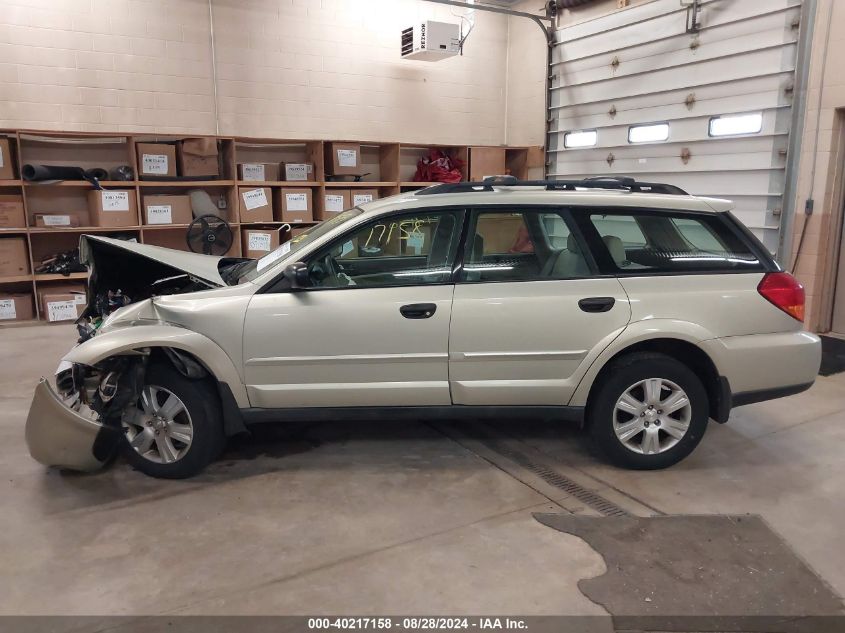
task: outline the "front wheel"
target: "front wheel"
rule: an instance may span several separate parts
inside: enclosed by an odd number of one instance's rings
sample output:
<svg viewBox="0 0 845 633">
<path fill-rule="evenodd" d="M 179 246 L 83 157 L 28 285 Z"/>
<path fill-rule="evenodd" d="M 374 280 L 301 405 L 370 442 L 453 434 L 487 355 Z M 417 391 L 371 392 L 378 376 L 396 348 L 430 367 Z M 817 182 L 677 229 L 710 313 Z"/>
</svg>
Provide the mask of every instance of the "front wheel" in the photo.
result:
<svg viewBox="0 0 845 633">
<path fill-rule="evenodd" d="M 631 469 L 645 470 L 666 468 L 680 462 L 692 452 L 701 440 L 708 424 L 709 408 L 707 393 L 700 379 L 685 365 L 669 356 L 653 353 L 637 353 L 621 358 L 613 363 L 590 403 L 588 418 L 590 436 L 597 447 L 615 465 Z"/>
<path fill-rule="evenodd" d="M 157 364 L 148 368 L 138 401 L 125 410 L 121 420 L 124 433 L 123 454 L 131 465 L 142 472 L 153 477 L 175 479 L 187 478 L 197 474 L 219 455 L 225 442 L 218 396 L 207 381 L 188 379 L 171 366 Z"/>
</svg>

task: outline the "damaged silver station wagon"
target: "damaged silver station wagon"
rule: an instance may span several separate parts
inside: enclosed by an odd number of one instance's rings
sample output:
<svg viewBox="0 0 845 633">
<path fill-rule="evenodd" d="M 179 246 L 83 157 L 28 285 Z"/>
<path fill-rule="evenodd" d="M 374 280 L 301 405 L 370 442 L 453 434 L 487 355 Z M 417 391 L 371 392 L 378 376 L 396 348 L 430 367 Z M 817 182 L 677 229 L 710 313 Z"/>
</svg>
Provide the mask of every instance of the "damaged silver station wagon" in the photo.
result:
<svg viewBox="0 0 845 633">
<path fill-rule="evenodd" d="M 812 385 L 820 364 L 820 339 L 803 330 L 804 291 L 731 214 L 729 202 L 689 196 L 676 187 L 621 178 L 527 183 L 503 177 L 489 182 L 441 185 L 364 205 L 322 222 L 259 260 L 213 257 L 90 235 L 81 237 L 80 256 L 90 269 L 87 310 L 78 322 L 80 339 L 60 363 L 54 389 L 46 379 L 37 386 L 25 430 L 31 456 L 46 465 L 92 472 L 120 451 L 135 468 L 155 477 L 181 478 L 196 474 L 221 453 L 227 437 L 246 431 L 251 423 L 301 420 L 475 418 L 528 416 L 581 423 L 597 447 L 617 466 L 642 469 L 666 468 L 687 456 L 703 438 L 709 419 L 726 423 L 732 407 L 800 392 Z"/>
</svg>

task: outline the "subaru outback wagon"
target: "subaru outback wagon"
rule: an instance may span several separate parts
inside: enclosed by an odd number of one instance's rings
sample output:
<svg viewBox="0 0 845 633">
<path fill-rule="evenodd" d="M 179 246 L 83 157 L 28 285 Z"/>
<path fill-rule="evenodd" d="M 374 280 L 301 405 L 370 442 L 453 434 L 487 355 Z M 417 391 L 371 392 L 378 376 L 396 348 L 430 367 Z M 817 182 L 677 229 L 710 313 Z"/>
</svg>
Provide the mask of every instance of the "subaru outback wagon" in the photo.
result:
<svg viewBox="0 0 845 633">
<path fill-rule="evenodd" d="M 444 184 L 367 204 L 332 217 L 257 260 L 211 257 L 91 235 L 81 237 L 80 254 L 90 270 L 87 308 L 79 322 L 80 341 L 61 361 L 54 388 L 44 379 L 36 388 L 25 433 L 32 456 L 43 464 L 79 470 L 96 470 L 120 450 L 134 467 L 155 477 L 182 478 L 198 473 L 221 453 L 227 438 L 256 423 L 315 420 L 473 418 L 530 416 L 579 423 L 612 464 L 635 469 L 659 469 L 680 462 L 701 442 L 709 420 L 726 423 L 733 407 L 797 393 L 811 387 L 820 365 L 820 340 L 802 329 L 804 290 L 730 212 L 730 202 L 690 196 L 674 186 L 607 178 L 578 181 L 522 182 L 506 177 L 478 183 Z"/>
</svg>

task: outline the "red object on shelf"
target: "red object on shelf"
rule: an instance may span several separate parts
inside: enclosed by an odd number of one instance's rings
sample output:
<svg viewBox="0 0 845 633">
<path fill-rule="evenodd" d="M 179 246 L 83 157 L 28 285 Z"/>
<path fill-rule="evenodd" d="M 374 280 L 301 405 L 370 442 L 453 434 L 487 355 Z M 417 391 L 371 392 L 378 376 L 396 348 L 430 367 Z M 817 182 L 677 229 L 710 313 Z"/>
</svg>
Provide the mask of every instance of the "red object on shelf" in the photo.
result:
<svg viewBox="0 0 845 633">
<path fill-rule="evenodd" d="M 463 161 L 450 156 L 441 150 L 435 149 L 430 149 L 428 155 L 421 158 L 418 162 L 417 169 L 413 179 L 416 182 L 431 182 L 454 183 L 461 182 L 462 178 L 461 168 L 463 167 Z"/>
</svg>

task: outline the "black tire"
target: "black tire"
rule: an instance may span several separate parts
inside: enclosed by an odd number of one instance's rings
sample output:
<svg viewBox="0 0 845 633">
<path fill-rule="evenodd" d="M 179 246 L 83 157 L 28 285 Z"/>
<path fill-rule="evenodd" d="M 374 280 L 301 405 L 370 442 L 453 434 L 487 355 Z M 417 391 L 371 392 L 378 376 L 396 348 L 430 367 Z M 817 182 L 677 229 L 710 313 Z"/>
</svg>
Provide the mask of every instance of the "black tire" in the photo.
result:
<svg viewBox="0 0 845 633">
<path fill-rule="evenodd" d="M 188 379 L 170 365 L 157 363 L 149 366 L 144 379 L 144 384 L 166 389 L 179 398 L 187 411 L 193 430 L 191 440 L 184 454 L 175 461 L 164 463 L 152 461 L 140 454 L 130 444 L 129 439 L 124 433 L 122 443 L 122 453 L 127 461 L 136 469 L 152 477 L 170 479 L 182 479 L 191 477 L 199 473 L 220 455 L 225 445 L 225 441 L 219 396 L 210 381 Z"/>
<path fill-rule="evenodd" d="M 680 462 L 692 452 L 704 436 L 709 418 L 709 406 L 707 393 L 701 381 L 691 369 L 674 358 L 663 354 L 642 352 L 628 355 L 616 360 L 609 367 L 600 383 L 594 387 L 595 392 L 591 395 L 587 413 L 588 430 L 593 446 L 613 464 L 623 468 L 639 470 L 653 470 L 666 468 Z M 618 419 L 615 409 L 617 402 L 632 385 L 651 378 L 659 378 L 673 382 L 687 394 L 691 412 L 689 425 L 685 434 L 677 443 L 664 451 L 654 454 L 639 453 L 628 447 L 617 437 L 614 427 L 616 419 L 621 423 L 629 420 L 624 418 Z M 661 430 L 660 436 L 671 441 L 671 437 Z M 635 421 L 636 416 L 630 414 L 630 421 Z M 645 436 L 634 436 L 633 442 Z"/>
</svg>

